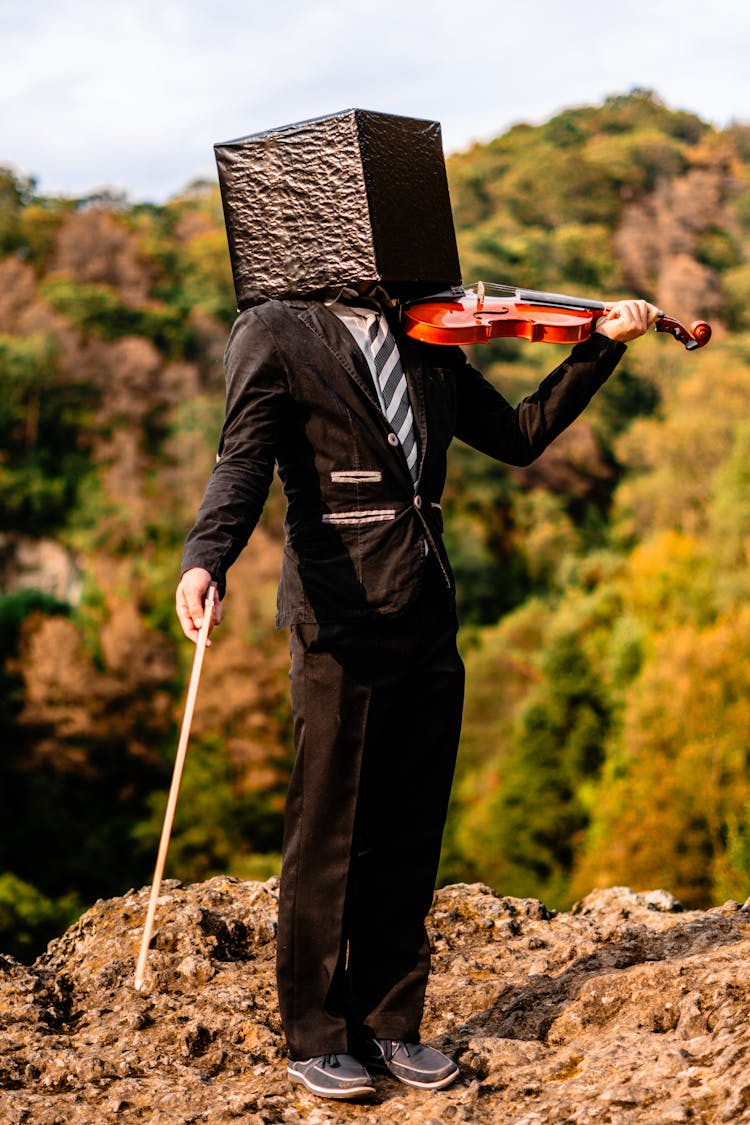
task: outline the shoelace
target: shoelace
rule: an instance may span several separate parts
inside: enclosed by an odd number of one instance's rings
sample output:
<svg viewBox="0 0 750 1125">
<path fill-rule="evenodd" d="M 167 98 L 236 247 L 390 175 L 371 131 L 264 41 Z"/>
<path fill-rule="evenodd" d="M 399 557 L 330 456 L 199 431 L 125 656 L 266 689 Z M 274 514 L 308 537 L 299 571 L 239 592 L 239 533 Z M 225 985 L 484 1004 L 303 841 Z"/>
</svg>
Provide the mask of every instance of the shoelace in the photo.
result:
<svg viewBox="0 0 750 1125">
<path fill-rule="evenodd" d="M 384 1049 L 384 1053 L 389 1060 L 392 1059 L 399 1049 L 400 1048 L 404 1051 L 407 1057 L 411 1057 L 411 1052 L 408 1043 L 401 1041 L 388 1040 Z"/>
</svg>

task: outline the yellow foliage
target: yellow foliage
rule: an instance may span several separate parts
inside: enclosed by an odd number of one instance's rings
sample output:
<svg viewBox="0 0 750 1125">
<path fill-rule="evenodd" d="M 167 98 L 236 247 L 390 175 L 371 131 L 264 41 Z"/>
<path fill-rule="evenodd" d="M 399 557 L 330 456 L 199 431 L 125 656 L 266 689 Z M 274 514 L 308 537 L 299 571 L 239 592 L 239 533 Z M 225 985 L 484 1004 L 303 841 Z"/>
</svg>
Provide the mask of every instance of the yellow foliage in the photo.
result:
<svg viewBox="0 0 750 1125">
<path fill-rule="evenodd" d="M 573 883 L 573 894 L 584 894 L 594 885 L 624 883 L 641 889 L 665 886 L 689 905 L 704 905 L 714 897 L 716 884 L 725 892 L 728 884 L 727 842 L 728 826 L 742 817 L 750 794 L 748 774 L 748 731 L 750 727 L 750 606 L 705 628 L 691 622 L 666 629 L 626 696 L 621 742 L 617 752 L 610 755 L 599 791 L 599 798 Z M 738 887 L 749 880 L 747 872 L 733 873 Z"/>
<path fill-rule="evenodd" d="M 705 620 L 710 618 L 713 607 L 712 592 L 713 588 L 710 561 L 701 543 L 695 537 L 668 528 L 641 543 L 631 553 L 622 581 L 623 604 L 626 610 L 645 620 L 658 633 L 674 624 L 694 618 Z"/>
<path fill-rule="evenodd" d="M 727 457 L 737 423 L 750 415 L 750 382 L 747 375 L 747 361 L 740 346 L 712 342 L 704 351 L 684 358 L 693 365 L 686 370 L 682 355 L 675 382 L 658 379 L 664 406 L 661 416 L 636 420 L 619 441 L 616 452 L 619 460 L 630 467 L 632 475 L 627 477 L 616 493 L 614 516 L 624 534 L 640 537 L 665 528 L 674 528 L 696 536 L 705 534 L 707 527 L 707 509 L 716 470 Z"/>
</svg>

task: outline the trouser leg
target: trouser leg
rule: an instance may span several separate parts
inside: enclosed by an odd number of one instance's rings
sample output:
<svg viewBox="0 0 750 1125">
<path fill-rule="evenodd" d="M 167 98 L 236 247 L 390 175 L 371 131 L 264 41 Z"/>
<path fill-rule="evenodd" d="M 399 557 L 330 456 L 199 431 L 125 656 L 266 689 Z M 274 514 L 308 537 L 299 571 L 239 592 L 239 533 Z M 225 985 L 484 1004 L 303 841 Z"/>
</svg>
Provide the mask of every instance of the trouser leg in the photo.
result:
<svg viewBox="0 0 750 1125">
<path fill-rule="evenodd" d="M 282 1020 L 293 1058 L 347 1050 L 348 1027 L 365 1025 L 382 1037 L 417 1038 L 430 962 L 423 920 L 431 900 L 459 733 L 464 671 L 455 649 L 455 621 L 444 605 L 423 604 L 404 618 L 355 626 L 301 627 L 292 638 L 292 690 L 297 756 L 288 795 L 279 918 L 278 977 Z M 347 944 L 349 996 L 343 987 Z"/>
<path fill-rule="evenodd" d="M 281 877 L 277 955 L 277 977 L 281 1017 L 292 1059 L 347 1051 L 347 1024 L 342 985 L 346 938 L 344 921 L 353 829 L 371 690 L 366 678 L 352 674 L 317 641 L 318 627 L 300 627 L 292 632 L 291 692 L 296 754 L 286 802 L 283 863 Z"/>
<path fill-rule="evenodd" d="M 425 617 L 404 654 L 410 667 L 393 692 L 376 746 L 365 754 L 362 770 L 349 895 L 349 975 L 352 1008 L 350 1014 L 353 1028 L 377 1037 L 418 1041 L 431 955 L 424 920 L 432 901 L 460 731 L 464 680 L 463 667 L 455 646 L 455 624 L 445 615 L 436 622 Z"/>
</svg>

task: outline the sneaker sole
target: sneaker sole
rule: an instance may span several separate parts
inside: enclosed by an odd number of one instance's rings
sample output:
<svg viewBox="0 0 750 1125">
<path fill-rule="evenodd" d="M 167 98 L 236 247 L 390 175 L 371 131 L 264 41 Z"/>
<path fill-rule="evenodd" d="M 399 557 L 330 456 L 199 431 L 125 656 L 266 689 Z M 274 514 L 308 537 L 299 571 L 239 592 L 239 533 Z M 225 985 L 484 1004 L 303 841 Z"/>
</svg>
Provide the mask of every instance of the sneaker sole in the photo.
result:
<svg viewBox="0 0 750 1125">
<path fill-rule="evenodd" d="M 386 1063 L 368 1059 L 364 1064 L 369 1069 L 380 1074 L 388 1075 L 403 1084 L 420 1089 L 440 1089 L 446 1087 L 459 1077 L 460 1072 L 458 1068 L 447 1075 L 432 1081 L 422 1081 L 406 1077 L 393 1071 Z"/>
<path fill-rule="evenodd" d="M 446 1087 L 455 1081 L 459 1076 L 459 1071 L 454 1072 L 440 1079 L 428 1082 L 420 1081 L 399 1076 L 390 1071 L 391 1076 L 395 1078 L 402 1083 L 415 1088 L 429 1090 L 436 1090 Z"/>
<path fill-rule="evenodd" d="M 303 1085 L 308 1091 L 319 1096 L 336 1099 L 354 1099 L 375 1095 L 375 1086 L 366 1085 L 339 1090 L 318 1086 L 305 1076 L 294 1071 L 288 1071 L 288 1078 L 292 1081 Z"/>
</svg>

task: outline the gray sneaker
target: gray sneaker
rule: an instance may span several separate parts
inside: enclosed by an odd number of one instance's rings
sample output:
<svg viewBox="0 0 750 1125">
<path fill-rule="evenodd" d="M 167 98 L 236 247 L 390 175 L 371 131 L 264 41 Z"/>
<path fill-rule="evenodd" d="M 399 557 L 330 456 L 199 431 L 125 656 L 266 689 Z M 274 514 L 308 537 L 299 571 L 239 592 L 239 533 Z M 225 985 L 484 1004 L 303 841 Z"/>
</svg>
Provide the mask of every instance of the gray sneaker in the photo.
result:
<svg viewBox="0 0 750 1125">
<path fill-rule="evenodd" d="M 459 1076 L 459 1068 L 455 1061 L 437 1050 L 422 1044 L 386 1039 L 370 1039 L 365 1042 L 358 1054 L 362 1062 L 373 1071 L 388 1073 L 407 1085 L 423 1089 L 439 1089 L 448 1085 Z"/>
<path fill-rule="evenodd" d="M 351 1055 L 344 1053 L 323 1055 L 304 1060 L 289 1061 L 288 1066 L 288 1076 L 291 1081 L 303 1084 L 310 1092 L 323 1097 L 342 1099 L 355 1099 L 369 1096 L 375 1093 L 375 1087 L 371 1077 L 363 1065 Z"/>
</svg>

